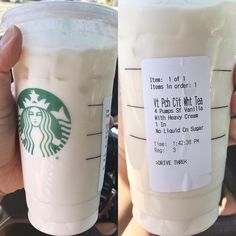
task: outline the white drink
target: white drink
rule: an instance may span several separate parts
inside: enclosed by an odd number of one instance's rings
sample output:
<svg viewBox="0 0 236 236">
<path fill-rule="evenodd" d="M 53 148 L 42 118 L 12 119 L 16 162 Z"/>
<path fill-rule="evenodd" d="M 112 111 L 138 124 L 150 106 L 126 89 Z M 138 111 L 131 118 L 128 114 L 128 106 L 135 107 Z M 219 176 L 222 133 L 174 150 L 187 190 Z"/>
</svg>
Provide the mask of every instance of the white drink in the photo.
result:
<svg viewBox="0 0 236 236">
<path fill-rule="evenodd" d="M 160 1 L 146 0 L 142 1 L 120 0 L 119 5 L 119 72 L 121 84 L 121 98 L 124 126 L 124 133 L 128 172 L 132 197 L 134 217 L 139 224 L 149 232 L 160 235 L 177 235 L 182 236 L 195 234 L 205 230 L 213 224 L 217 218 L 222 182 L 224 173 L 230 115 L 230 100 L 233 88 L 232 83 L 232 70 L 234 62 L 234 38 L 232 26 L 232 14 L 235 10 L 235 5 L 229 2 L 219 1 Z M 186 180 L 180 171 L 195 171 L 198 167 L 191 166 L 191 153 L 187 158 L 190 165 L 186 164 L 177 174 L 173 173 L 174 159 L 164 162 L 156 161 L 158 167 L 154 166 L 150 160 L 160 157 L 165 152 L 170 152 L 170 146 L 160 142 L 163 136 L 156 136 L 160 147 L 159 152 L 152 157 L 148 156 L 150 141 L 146 134 L 151 130 L 145 130 L 145 122 L 150 124 L 145 113 L 152 105 L 152 101 L 148 103 L 149 107 L 145 107 L 145 100 L 151 95 L 143 93 L 144 80 L 143 76 L 149 72 L 143 70 L 148 63 L 156 63 L 156 58 L 161 59 L 158 63 L 165 63 L 175 58 L 181 64 L 188 63 L 189 57 L 199 60 L 209 60 L 209 77 L 206 83 L 210 84 L 210 98 L 203 101 L 210 103 L 212 109 L 204 107 L 209 110 L 206 119 L 210 118 L 207 126 L 203 128 L 202 136 L 206 129 L 210 131 L 206 136 L 211 135 L 210 139 L 204 138 L 199 140 L 202 146 L 198 146 L 194 144 L 190 131 L 186 133 L 180 132 L 179 136 L 182 143 L 178 146 L 175 142 L 173 148 L 179 149 L 183 158 L 194 145 L 201 155 L 205 140 L 211 147 L 206 146 L 204 150 L 212 155 L 200 157 L 203 163 L 198 163 L 200 171 L 206 167 L 205 177 L 199 181 L 196 177 L 191 179 L 188 174 Z M 166 88 L 166 83 L 156 77 L 156 90 L 157 97 L 166 92 L 167 98 L 169 93 Z M 178 89 L 179 93 L 191 95 L 200 92 L 201 88 L 193 90 L 186 88 Z M 184 121 L 184 112 L 182 111 L 179 124 L 183 125 L 188 122 L 195 122 L 194 118 Z M 160 125 L 161 114 L 166 123 L 167 115 L 158 113 L 157 119 Z M 172 175 L 177 177 L 173 178 L 170 186 L 164 186 L 171 181 L 165 179 Z M 176 134 L 168 133 L 166 137 L 167 142 Z M 182 186 L 174 186 L 177 182 L 182 180 Z M 153 176 L 162 176 L 163 179 L 153 179 Z M 153 184 L 162 191 L 155 191 Z M 167 121 L 177 126 L 178 122 Z M 178 85 L 172 81 L 172 85 L 181 86 L 182 82 Z M 176 156 L 176 160 L 181 159 L 180 155 Z M 192 156 L 197 157 L 197 151 Z M 159 68 L 152 68 L 155 72 Z M 160 132 L 165 129 L 160 127 Z M 198 115 L 202 112 L 194 112 Z M 165 103 L 170 101 L 166 98 Z M 171 74 L 173 69 L 169 68 Z M 179 132 L 177 128 L 174 132 Z M 173 166 L 168 168 L 168 164 Z M 196 131 L 194 135 L 200 132 Z M 194 86 L 193 82 L 190 86 Z"/>
<path fill-rule="evenodd" d="M 21 30 L 23 34 L 23 48 L 21 57 L 14 69 L 14 75 L 16 82 L 16 92 L 18 101 L 19 121 L 19 132 L 24 179 L 30 222 L 38 229 L 46 233 L 56 235 L 74 235 L 85 231 L 95 224 L 98 214 L 98 207 L 103 179 L 105 162 L 104 158 L 106 138 L 107 116 L 110 103 L 103 100 L 111 95 L 117 57 L 117 16 L 115 11 L 92 4 L 64 2 L 52 2 L 26 5 L 7 13 L 2 23 L 7 27 L 11 24 L 16 24 Z"/>
</svg>

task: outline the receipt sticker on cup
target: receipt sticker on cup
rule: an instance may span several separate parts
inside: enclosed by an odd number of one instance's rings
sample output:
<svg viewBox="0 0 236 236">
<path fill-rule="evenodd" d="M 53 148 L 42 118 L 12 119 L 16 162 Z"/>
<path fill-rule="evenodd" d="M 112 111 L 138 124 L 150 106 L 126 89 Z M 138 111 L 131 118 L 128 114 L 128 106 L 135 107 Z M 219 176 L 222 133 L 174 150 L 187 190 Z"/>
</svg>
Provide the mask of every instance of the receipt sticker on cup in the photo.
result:
<svg viewBox="0 0 236 236">
<path fill-rule="evenodd" d="M 154 191 L 161 192 L 179 192 L 190 191 L 208 185 L 211 179 L 211 114 L 210 83 L 210 69 L 208 57 L 202 56 L 196 57 L 187 57 L 167 58 L 147 59 L 143 60 L 142 67 L 142 74 L 144 93 L 145 121 L 146 125 L 147 145 L 148 159 L 149 157 L 150 183 L 151 187 Z"/>
</svg>

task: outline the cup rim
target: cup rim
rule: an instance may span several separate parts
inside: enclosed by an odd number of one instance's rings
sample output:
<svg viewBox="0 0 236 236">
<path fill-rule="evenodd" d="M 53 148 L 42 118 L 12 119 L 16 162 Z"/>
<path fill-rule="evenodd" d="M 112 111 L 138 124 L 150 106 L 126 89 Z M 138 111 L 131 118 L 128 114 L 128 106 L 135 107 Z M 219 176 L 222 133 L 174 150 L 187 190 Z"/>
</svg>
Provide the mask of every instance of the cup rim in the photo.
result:
<svg viewBox="0 0 236 236">
<path fill-rule="evenodd" d="M 73 1 L 44 1 L 41 2 L 26 3 L 20 6 L 14 7 L 8 10 L 3 14 L 1 23 L 1 27 L 5 30 L 11 26 L 17 24 L 25 22 L 42 18 L 44 19 L 48 18 L 57 17 L 70 17 L 75 19 L 92 20 L 96 19 L 114 27 L 117 27 L 118 23 L 117 21 L 118 15 L 117 10 L 104 6 L 98 4 L 78 1 L 77 2 Z"/>
<path fill-rule="evenodd" d="M 151 4 L 151 6 L 166 7 L 172 7 L 180 9 L 187 9 L 192 8 L 196 9 L 204 7 L 210 7 L 219 5 L 224 4 L 234 4 L 235 2 L 235 0 L 191 0 L 171 0 L 167 1 L 163 0 L 146 0 L 138 2 L 138 4 L 136 0 L 123 0 L 119 2 L 120 5 L 125 4 L 135 4 L 135 6 L 138 5 L 142 7 L 146 5 L 147 4 Z"/>
</svg>

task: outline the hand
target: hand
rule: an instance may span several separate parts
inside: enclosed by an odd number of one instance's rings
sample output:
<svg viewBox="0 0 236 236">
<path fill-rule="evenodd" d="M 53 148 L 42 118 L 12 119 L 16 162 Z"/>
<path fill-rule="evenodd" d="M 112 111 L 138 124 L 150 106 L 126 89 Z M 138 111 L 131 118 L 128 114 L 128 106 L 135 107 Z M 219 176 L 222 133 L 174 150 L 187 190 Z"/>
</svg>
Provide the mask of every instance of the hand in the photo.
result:
<svg viewBox="0 0 236 236">
<path fill-rule="evenodd" d="M 18 189 L 23 187 L 23 182 L 20 158 L 19 145 L 17 131 L 17 108 L 15 99 L 11 91 L 11 76 L 10 72 L 11 68 L 15 65 L 18 60 L 20 56 L 22 45 L 22 36 L 20 30 L 14 26 L 8 29 L 0 41 L 0 193 L 6 194 L 14 191 Z"/>
<path fill-rule="evenodd" d="M 229 145 L 236 145 L 236 91 L 234 91 L 232 95 L 231 102 L 231 117 L 233 118 L 231 118 L 229 134 Z M 234 88 L 236 88 L 236 66 L 235 66 L 233 74 L 233 78 Z"/>
</svg>

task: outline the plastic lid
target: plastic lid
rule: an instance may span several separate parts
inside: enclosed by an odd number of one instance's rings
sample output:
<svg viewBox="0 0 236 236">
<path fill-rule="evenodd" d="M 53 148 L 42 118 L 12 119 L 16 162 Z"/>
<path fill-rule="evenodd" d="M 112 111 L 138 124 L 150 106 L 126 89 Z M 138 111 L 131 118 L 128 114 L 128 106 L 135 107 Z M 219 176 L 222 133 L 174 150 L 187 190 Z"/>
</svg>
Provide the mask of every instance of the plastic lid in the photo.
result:
<svg viewBox="0 0 236 236">
<path fill-rule="evenodd" d="M 115 27 L 117 27 L 117 11 L 111 8 L 99 5 L 92 3 L 79 2 L 63 1 L 54 1 L 50 2 L 41 2 L 25 4 L 11 9 L 4 14 L 2 18 L 2 22 L 1 26 L 5 29 L 14 24 L 15 24 L 42 18 L 65 17 L 69 17 L 73 18 L 89 20 L 95 20 L 93 19 L 101 20 L 106 23 Z"/>
</svg>

